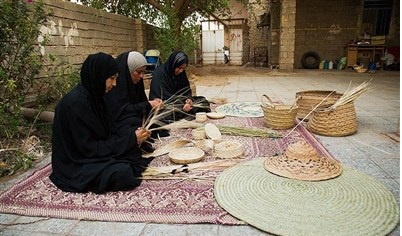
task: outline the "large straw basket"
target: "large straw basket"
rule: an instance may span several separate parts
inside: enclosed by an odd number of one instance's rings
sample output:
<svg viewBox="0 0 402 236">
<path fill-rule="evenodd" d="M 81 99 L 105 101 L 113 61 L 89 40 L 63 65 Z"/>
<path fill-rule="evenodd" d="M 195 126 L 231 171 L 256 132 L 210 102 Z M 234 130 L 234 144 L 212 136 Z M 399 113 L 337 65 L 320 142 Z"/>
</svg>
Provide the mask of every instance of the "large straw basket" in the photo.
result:
<svg viewBox="0 0 402 236">
<path fill-rule="evenodd" d="M 321 105 L 333 104 L 334 103 L 343 95 L 335 92 L 336 91 L 314 90 L 309 90 L 305 91 L 297 92 L 296 94 L 298 109 L 297 115 L 296 117 L 301 120 L 304 118 L 305 122 L 309 120 L 311 116 L 311 111 L 321 102 L 320 106 Z"/>
<path fill-rule="evenodd" d="M 307 124 L 307 128 L 310 132 L 326 136 L 345 136 L 353 134 L 357 131 L 357 122 L 355 109 L 353 101 L 339 106 L 333 110 L 329 109 L 330 105 L 320 106 L 314 111 L 310 119 Z"/>
<path fill-rule="evenodd" d="M 266 101 L 263 101 L 261 106 L 263 110 L 265 122 L 267 126 L 268 127 L 274 129 L 287 129 L 292 128 L 295 124 L 295 120 L 298 108 L 296 102 L 292 105 L 280 105 L 274 104 L 270 98 L 266 95 L 263 95 L 264 98 L 266 98 Z"/>
</svg>

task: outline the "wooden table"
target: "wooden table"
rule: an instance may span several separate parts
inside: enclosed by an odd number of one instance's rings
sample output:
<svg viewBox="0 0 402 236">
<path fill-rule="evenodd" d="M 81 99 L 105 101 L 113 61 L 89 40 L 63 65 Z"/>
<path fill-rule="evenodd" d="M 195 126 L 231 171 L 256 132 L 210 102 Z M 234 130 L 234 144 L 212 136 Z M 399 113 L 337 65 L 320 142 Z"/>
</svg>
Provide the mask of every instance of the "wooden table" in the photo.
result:
<svg viewBox="0 0 402 236">
<path fill-rule="evenodd" d="M 358 63 L 359 62 L 359 58 L 367 58 L 369 62 L 379 62 L 381 69 L 383 66 L 383 62 L 380 58 L 384 56 L 385 46 L 386 45 L 381 45 L 361 44 L 349 44 L 347 47 L 347 67 L 352 67 Z M 365 68 L 368 68 L 369 65 L 364 65 Z M 360 64 L 362 63 L 360 60 Z"/>
</svg>

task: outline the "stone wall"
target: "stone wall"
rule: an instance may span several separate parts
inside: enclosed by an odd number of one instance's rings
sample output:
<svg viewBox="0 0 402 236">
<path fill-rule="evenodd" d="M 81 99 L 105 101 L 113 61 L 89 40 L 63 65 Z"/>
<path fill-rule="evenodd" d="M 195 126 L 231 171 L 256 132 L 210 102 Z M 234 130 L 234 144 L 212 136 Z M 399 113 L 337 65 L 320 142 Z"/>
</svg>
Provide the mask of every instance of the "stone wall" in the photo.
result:
<svg viewBox="0 0 402 236">
<path fill-rule="evenodd" d="M 248 8 L 248 17 L 249 35 L 248 33 L 249 41 L 249 57 L 248 61 L 253 64 L 256 56 L 256 60 L 259 66 L 260 62 L 265 66 L 269 63 L 269 58 L 267 62 L 264 58 L 263 53 L 259 53 L 261 52 L 260 48 L 267 48 L 269 52 L 270 40 L 270 29 L 268 25 L 263 27 L 259 25 L 264 14 L 270 12 L 268 1 L 270 0 L 261 0 L 259 4 L 257 1 L 250 0 L 250 5 L 252 6 Z"/>
<path fill-rule="evenodd" d="M 281 17 L 280 38 L 280 43 L 279 68 L 286 70 L 294 69 L 295 51 L 295 40 L 296 36 L 295 33 L 296 1 L 292 0 L 282 0 Z"/>
<path fill-rule="evenodd" d="M 146 49 L 154 48 L 155 46 L 152 27 L 140 20 L 128 18 L 124 16 L 110 13 L 70 2 L 59 0 L 44 0 L 47 10 L 51 11 L 53 15 L 46 25 L 41 26 L 41 34 L 38 38 L 38 44 L 48 37 L 47 45 L 41 48 L 41 55 L 52 55 L 73 65 L 80 65 L 85 59 L 90 54 L 102 51 L 116 56 L 121 53 L 130 50 L 134 50 L 142 52 Z"/>
</svg>

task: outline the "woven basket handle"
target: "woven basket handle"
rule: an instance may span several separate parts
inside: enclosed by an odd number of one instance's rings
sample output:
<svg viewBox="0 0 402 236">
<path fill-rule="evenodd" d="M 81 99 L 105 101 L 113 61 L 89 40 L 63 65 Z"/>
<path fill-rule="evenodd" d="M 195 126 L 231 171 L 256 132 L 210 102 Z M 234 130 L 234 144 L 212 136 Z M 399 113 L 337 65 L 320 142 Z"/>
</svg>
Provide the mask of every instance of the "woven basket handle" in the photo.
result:
<svg viewBox="0 0 402 236">
<path fill-rule="evenodd" d="M 264 94 L 263 97 L 264 100 L 264 97 L 267 101 L 262 100 L 262 102 L 263 106 L 274 107 L 274 105 L 272 101 L 269 97 L 270 96 L 268 96 Z"/>
<path fill-rule="evenodd" d="M 301 96 L 297 96 L 297 97 L 292 105 L 291 104 L 290 110 L 293 110 L 294 108 L 294 106 L 296 106 L 299 99 L 301 99 Z"/>
</svg>

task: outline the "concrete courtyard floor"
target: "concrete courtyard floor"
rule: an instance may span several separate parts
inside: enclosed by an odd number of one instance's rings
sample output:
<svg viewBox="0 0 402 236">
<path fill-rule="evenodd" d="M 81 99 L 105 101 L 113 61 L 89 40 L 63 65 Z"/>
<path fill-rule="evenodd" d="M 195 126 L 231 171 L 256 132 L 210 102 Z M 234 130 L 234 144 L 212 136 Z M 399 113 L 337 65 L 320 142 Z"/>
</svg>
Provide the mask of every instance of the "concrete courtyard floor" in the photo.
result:
<svg viewBox="0 0 402 236">
<path fill-rule="evenodd" d="M 264 94 L 282 101 L 286 104 L 293 103 L 296 92 L 308 90 L 335 90 L 341 93 L 345 92 L 349 86 L 354 87 L 372 78 L 371 84 L 374 89 L 361 95 L 355 102 L 356 113 L 358 122 L 358 130 L 355 134 L 344 137 L 330 137 L 315 135 L 334 157 L 346 165 L 362 171 L 380 181 L 394 194 L 400 207 L 400 143 L 393 138 L 399 129 L 400 105 L 400 72 L 378 71 L 374 74 L 364 73 L 358 73 L 350 69 L 344 71 L 332 70 L 297 70 L 286 72 L 272 70 L 265 68 L 239 67 L 235 68 L 219 67 L 209 69 L 207 77 L 205 72 L 197 74 L 196 86 L 197 94 L 210 98 L 226 98 L 227 102 L 260 101 Z M 212 224 L 164 224 L 105 222 L 21 216 L 9 214 L 0 214 L 0 235 L 112 235 L 156 235 L 171 236 L 198 235 L 202 236 L 213 235 L 270 235 L 251 226 L 232 226 Z M 0 191 L 5 190 L 45 164 L 49 163 L 51 158 L 47 157 L 33 169 L 8 181 L 0 183 Z M 400 234 L 399 224 L 390 235 L 395 236 Z"/>
</svg>

